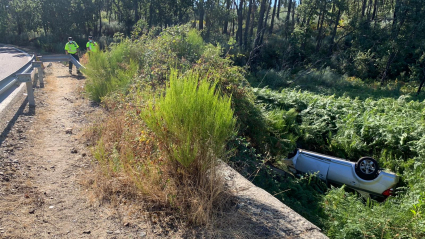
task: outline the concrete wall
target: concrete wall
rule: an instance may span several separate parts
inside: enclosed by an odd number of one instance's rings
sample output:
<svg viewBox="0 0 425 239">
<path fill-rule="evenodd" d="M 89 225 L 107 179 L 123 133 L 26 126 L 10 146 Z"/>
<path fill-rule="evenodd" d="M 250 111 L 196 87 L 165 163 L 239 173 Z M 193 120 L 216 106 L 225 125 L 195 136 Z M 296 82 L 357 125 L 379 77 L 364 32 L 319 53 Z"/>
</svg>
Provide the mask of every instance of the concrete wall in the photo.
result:
<svg viewBox="0 0 425 239">
<path fill-rule="evenodd" d="M 252 236 L 252 238 L 309 238 L 329 238 L 322 234 L 320 229 L 264 190 L 256 186 L 241 175 L 236 171 L 226 164 L 222 163 L 219 167 L 219 170 L 223 175 L 226 185 L 233 193 L 237 199 L 236 212 L 235 217 L 240 220 L 240 224 L 246 226 L 252 227 L 259 227 L 254 231 L 258 234 Z"/>
</svg>

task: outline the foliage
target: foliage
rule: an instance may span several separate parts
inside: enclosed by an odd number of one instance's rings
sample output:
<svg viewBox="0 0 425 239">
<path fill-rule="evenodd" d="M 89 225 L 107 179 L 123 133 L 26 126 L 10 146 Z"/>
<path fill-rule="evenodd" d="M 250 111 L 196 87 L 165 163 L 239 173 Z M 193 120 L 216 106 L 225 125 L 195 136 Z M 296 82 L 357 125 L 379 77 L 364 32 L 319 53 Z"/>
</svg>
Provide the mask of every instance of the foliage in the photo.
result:
<svg viewBox="0 0 425 239">
<path fill-rule="evenodd" d="M 421 95 L 417 95 L 416 82 L 407 83 L 400 81 L 389 83 L 384 87 L 380 86 L 379 82 L 353 77 L 349 77 L 346 75 L 341 75 L 328 67 L 327 68 L 314 70 L 301 70 L 294 74 L 289 70 L 276 71 L 274 70 L 262 70 L 248 77 L 250 84 L 254 87 L 260 88 L 267 87 L 273 90 L 281 91 L 283 89 L 303 90 L 318 94 L 330 95 L 334 95 L 338 97 L 343 97 L 357 98 L 363 100 L 370 98 L 376 99 L 387 98 L 398 98 L 403 95 L 408 95 L 413 100 L 423 100 L 425 97 Z M 421 72 L 417 73 L 420 77 Z"/>
<path fill-rule="evenodd" d="M 89 56 L 89 61 L 86 68 L 83 71 L 89 79 L 86 84 L 86 89 L 90 97 L 93 101 L 101 102 L 99 101 L 110 92 L 119 89 L 124 89 L 128 86 L 130 82 L 135 76 L 138 70 L 138 64 L 131 59 L 135 58 L 132 55 L 132 45 L 130 44 L 122 43 L 114 46 L 112 51 L 102 52 L 98 52 Z"/>
<path fill-rule="evenodd" d="M 258 102 L 266 111 L 269 119 L 274 120 L 279 119 L 277 125 L 284 125 L 295 121 L 287 119 L 287 113 L 296 111 L 299 118 L 292 126 L 292 134 L 298 138 L 297 143 L 303 148 L 355 161 L 362 156 L 368 155 L 377 159 L 381 166 L 398 173 L 401 177 L 396 196 L 380 204 L 372 200 L 365 202 L 356 195 L 351 193 L 347 193 L 344 189 L 333 189 L 324 197 L 323 206 L 326 217 L 322 216 L 325 230 L 328 236 L 333 238 L 386 237 L 398 234 L 401 238 L 420 238 L 425 235 L 422 226 L 424 219 L 421 215 L 423 208 L 423 192 L 425 185 L 423 178 L 423 164 L 425 135 L 424 130 L 425 122 L 423 116 L 425 106 L 423 102 L 414 101 L 408 96 L 402 96 L 397 99 L 385 98 L 377 100 L 370 98 L 363 100 L 342 97 L 328 96 L 286 89 L 279 93 L 266 89 L 254 89 Z"/>
<path fill-rule="evenodd" d="M 206 79 L 194 74 L 179 77 L 177 72 L 172 70 L 169 79 L 169 83 L 165 91 L 165 96 L 151 99 L 147 99 L 146 107 L 141 112 L 141 116 L 149 129 L 155 134 L 160 149 L 164 152 L 167 162 L 170 166 L 172 175 L 177 183 L 182 195 L 187 194 L 191 196 L 177 196 L 177 200 L 189 201 L 187 208 L 182 208 L 189 215 L 189 220 L 196 224 L 202 224 L 210 220 L 216 210 L 217 201 L 221 201 L 220 180 L 215 170 L 218 164 L 218 159 L 226 159 L 226 141 L 234 134 L 235 120 L 231 106 L 231 99 L 226 96 L 222 97 L 216 90 L 216 83 L 212 84 Z M 183 192 L 190 191 L 190 193 Z"/>
<path fill-rule="evenodd" d="M 180 79 L 177 72 L 172 71 L 169 80 L 169 85 L 166 90 L 165 96 L 158 99 L 153 99 L 148 105 L 147 111 L 141 112 L 149 128 L 156 134 L 165 150 L 170 160 L 179 162 L 182 166 L 192 174 L 195 172 L 202 176 L 215 165 L 214 161 L 218 158 L 223 157 L 225 142 L 234 131 L 235 121 L 231 107 L 231 102 L 230 98 L 220 96 L 216 91 L 216 83 L 211 85 L 206 78 L 201 78 L 197 75 L 186 75 Z"/>
<path fill-rule="evenodd" d="M 174 45 L 172 35 L 185 39 L 187 32 L 183 26 L 168 29 L 157 36 L 151 33 L 132 40 L 117 35 L 115 44 L 111 46 L 109 51 L 91 56 L 87 68 L 87 90 L 92 95 L 98 95 L 102 102 L 109 111 L 111 128 L 104 127 L 95 149 L 95 155 L 108 175 L 122 174 L 130 178 L 151 202 L 161 205 L 194 224 L 208 224 L 221 209 L 227 198 L 221 180 L 216 174 L 217 159 L 225 160 L 227 156 L 226 140 L 235 133 L 236 118 L 233 117 L 231 89 L 237 88 L 238 79 L 227 79 L 220 77 L 219 71 L 225 76 L 232 74 L 243 79 L 238 68 L 230 65 L 229 61 L 220 60 L 221 49 L 199 41 L 198 33 L 193 32 L 190 40 L 185 43 L 187 53 Z M 135 74 L 129 68 L 121 78 L 117 73 L 119 69 L 116 62 L 124 66 L 133 62 Z M 189 62 L 186 57 L 194 52 L 188 49 L 199 49 L 199 55 L 196 62 Z M 202 71 L 199 67 L 189 68 L 193 63 L 195 67 L 202 64 L 208 71 Z M 123 86 L 127 91 L 118 90 Z M 135 118 L 135 114 L 143 117 Z M 172 70 L 175 66 L 179 70 Z M 145 185 L 153 185 L 151 188 Z"/>
</svg>

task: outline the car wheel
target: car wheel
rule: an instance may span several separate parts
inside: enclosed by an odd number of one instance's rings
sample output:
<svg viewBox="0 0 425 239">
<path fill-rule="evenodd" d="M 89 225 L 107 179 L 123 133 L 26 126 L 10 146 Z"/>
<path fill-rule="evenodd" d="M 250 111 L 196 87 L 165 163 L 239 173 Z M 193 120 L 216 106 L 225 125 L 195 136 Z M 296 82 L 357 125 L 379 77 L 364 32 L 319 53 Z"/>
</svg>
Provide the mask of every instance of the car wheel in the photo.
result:
<svg viewBox="0 0 425 239">
<path fill-rule="evenodd" d="M 370 157 L 361 157 L 355 165 L 355 170 L 357 175 L 361 178 L 365 180 L 372 180 L 378 177 L 379 173 L 379 168 L 378 164 L 376 160 Z"/>
</svg>

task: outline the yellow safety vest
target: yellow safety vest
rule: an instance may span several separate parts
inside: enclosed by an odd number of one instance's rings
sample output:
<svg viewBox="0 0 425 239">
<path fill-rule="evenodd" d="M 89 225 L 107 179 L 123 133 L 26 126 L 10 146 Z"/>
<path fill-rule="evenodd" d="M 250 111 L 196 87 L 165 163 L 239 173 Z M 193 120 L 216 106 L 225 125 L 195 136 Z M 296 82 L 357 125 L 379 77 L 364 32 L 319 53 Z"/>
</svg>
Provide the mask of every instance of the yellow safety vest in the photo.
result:
<svg viewBox="0 0 425 239">
<path fill-rule="evenodd" d="M 74 54 L 77 52 L 77 48 L 79 48 L 78 44 L 74 41 L 71 43 L 67 42 L 65 46 L 65 50 L 69 52 L 67 53 Z"/>
<path fill-rule="evenodd" d="M 96 53 L 98 50 L 98 46 L 97 42 L 87 42 L 86 46 L 88 50 L 89 49 L 91 50 L 89 51 Z"/>
</svg>

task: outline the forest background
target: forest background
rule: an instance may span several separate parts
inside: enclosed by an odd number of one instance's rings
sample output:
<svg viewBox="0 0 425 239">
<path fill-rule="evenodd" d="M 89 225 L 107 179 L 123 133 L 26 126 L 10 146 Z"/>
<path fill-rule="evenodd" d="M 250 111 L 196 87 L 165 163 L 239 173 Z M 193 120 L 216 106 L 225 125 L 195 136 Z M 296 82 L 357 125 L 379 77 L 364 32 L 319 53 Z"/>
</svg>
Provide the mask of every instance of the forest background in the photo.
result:
<svg viewBox="0 0 425 239">
<path fill-rule="evenodd" d="M 198 1 L 186 0 L 173 1 L 161 0 L 156 1 L 126 0 L 0 0 L 0 42 L 6 43 L 25 44 L 31 43 L 49 52 L 62 52 L 63 45 L 68 36 L 73 36 L 79 44 L 85 43 L 88 35 L 92 35 L 105 45 L 109 44 L 113 35 L 119 31 L 128 36 L 137 28 L 139 32 L 160 29 L 180 24 L 191 23 L 200 30 L 205 41 L 226 45 L 230 36 L 235 39 L 239 55 L 234 59 L 237 65 L 249 65 L 252 72 L 271 68 L 277 71 L 289 70 L 293 73 L 303 69 L 314 69 L 328 67 L 340 74 L 344 74 L 366 80 L 378 81 L 383 85 L 389 80 L 423 82 L 425 75 L 424 70 L 424 37 L 425 31 L 423 2 L 419 0 L 294 0 L 242 0 L 238 1 L 224 0 L 202 0 Z"/>
<path fill-rule="evenodd" d="M 61 53 L 68 36 L 73 36 L 83 51 L 87 36 L 93 35 L 105 50 L 87 65 L 87 90 L 94 101 L 102 101 L 115 117 L 110 130 L 121 136 L 116 139 L 101 138 L 96 150 L 99 161 L 112 162 L 114 171 L 119 170 L 118 155 L 122 158 L 147 156 L 143 148 L 158 137 L 134 127 L 135 133 L 125 137 L 120 125 L 148 124 L 139 121 L 140 108 L 133 106 L 141 104 L 140 89 L 135 90 L 135 85 L 161 85 L 176 67 L 181 73 L 197 72 L 214 82 L 224 95 L 230 96 L 239 129 L 227 146 L 236 150 L 229 163 L 239 171 L 324 230 L 330 238 L 421 238 L 425 236 L 424 216 L 425 204 L 424 158 L 425 154 L 425 108 L 420 91 L 425 79 L 425 6 L 421 0 L 262 0 L 216 1 L 62 0 L 0 0 L 0 42 L 34 46 L 45 52 Z M 281 177 L 273 173 L 269 166 L 284 167 L 280 162 L 297 146 L 355 161 L 361 156 L 368 155 L 377 159 L 381 166 L 397 173 L 401 179 L 394 196 L 384 202 L 366 201 L 353 192 L 334 188 L 328 189 L 312 175 L 299 178 Z M 127 144 L 122 139 L 137 138 L 137 142 L 127 142 L 128 148 L 115 146 Z M 124 108 L 128 117 L 123 118 L 120 113 Z"/>
</svg>

